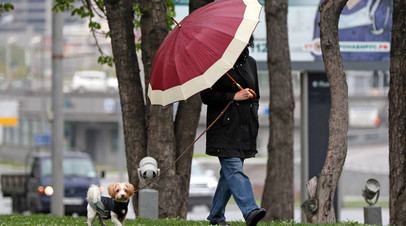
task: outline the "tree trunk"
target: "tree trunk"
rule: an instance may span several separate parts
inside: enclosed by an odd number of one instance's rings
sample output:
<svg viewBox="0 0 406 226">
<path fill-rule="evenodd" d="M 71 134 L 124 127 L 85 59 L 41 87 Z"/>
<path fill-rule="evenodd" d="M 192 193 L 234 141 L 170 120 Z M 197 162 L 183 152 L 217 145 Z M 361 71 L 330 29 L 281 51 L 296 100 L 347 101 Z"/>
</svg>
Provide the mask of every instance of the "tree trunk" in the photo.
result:
<svg viewBox="0 0 406 226">
<path fill-rule="evenodd" d="M 194 141 L 199 121 L 202 103 L 199 94 L 197 94 L 187 99 L 189 100 L 179 102 L 175 122 L 176 150 L 176 157 L 180 156 L 185 149 Z M 193 145 L 176 164 L 176 168 L 179 178 L 179 182 L 178 188 L 181 192 L 179 198 L 178 196 L 179 217 L 186 219 L 188 208 L 188 201 L 191 169 L 193 154 Z M 214 0 L 190 0 L 189 5 L 189 14 L 195 10 L 213 1 Z"/>
<path fill-rule="evenodd" d="M 113 53 L 115 59 L 116 69 L 120 90 L 127 161 L 130 183 L 140 186 L 137 174 L 139 162 L 144 156 L 150 156 L 155 158 L 161 171 L 167 169 L 172 163 L 194 140 L 200 115 L 201 105 L 200 97 L 196 95 L 179 104 L 175 122 L 173 122 L 173 105 L 164 106 L 151 106 L 148 98 L 144 101 L 144 91 L 146 94 L 153 62 L 158 48 L 168 33 L 165 0 L 139 0 L 142 15 L 141 18 L 142 46 L 142 58 L 145 75 L 145 90 L 143 91 L 139 73 L 139 69 L 134 45 L 132 1 L 117 1 L 105 0 L 107 15 L 111 33 Z M 169 169 L 156 183 L 159 193 L 159 200 L 166 200 L 159 202 L 159 218 L 178 217 L 186 218 L 191 165 L 191 161 L 193 154 L 193 147 L 178 162 L 175 167 Z M 193 0 L 190 7 L 195 9 L 213 0 Z M 133 200 L 135 213 L 138 213 L 138 194 L 134 194 Z"/>
<path fill-rule="evenodd" d="M 201 108 L 202 103 L 199 95 L 194 95 L 187 100 L 187 102 L 180 102 L 178 106 L 177 115 L 176 113 L 175 129 L 176 141 L 177 145 L 176 150 L 176 157 L 180 156 L 185 149 L 193 142 L 196 136 L 196 132 L 198 125 L 200 116 Z M 179 183 L 177 186 L 180 192 L 178 199 L 178 206 L 179 217 L 186 219 L 187 215 L 188 207 L 189 187 L 190 183 L 191 170 L 193 154 L 193 147 L 191 147 L 182 157 L 176 164 L 176 170 L 178 174 L 179 178 Z"/>
<path fill-rule="evenodd" d="M 405 56 L 406 48 L 406 5 L 404 1 L 393 1 L 393 22 L 392 31 L 391 52 L 390 73 L 391 77 L 390 81 L 389 100 L 389 159 L 390 171 L 389 175 L 390 183 L 390 225 L 406 225 L 406 143 L 406 54 Z"/>
<path fill-rule="evenodd" d="M 147 149 L 147 155 L 156 159 L 158 163 L 158 167 L 163 170 L 169 167 L 176 157 L 176 144 L 174 131 L 173 114 L 173 108 L 172 104 L 167 106 L 151 106 L 147 97 L 147 137 L 148 142 Z M 151 71 L 156 52 L 168 33 L 165 0 L 139 0 L 142 15 L 141 20 L 142 44 L 142 55 L 145 75 L 146 91 L 148 86 Z M 178 198 L 181 191 L 178 188 L 179 180 L 175 168 L 171 168 L 162 176 L 157 181 L 159 196 L 159 218 L 178 217 Z"/>
<path fill-rule="evenodd" d="M 269 105 L 270 113 L 269 117 L 270 123 L 270 134 L 268 148 L 268 154 L 267 173 L 262 201 L 262 207 L 266 209 L 267 213 L 264 219 L 266 221 L 293 220 L 294 210 L 293 157 L 294 107 L 294 100 L 290 64 L 290 60 L 287 25 L 288 0 L 266 0 L 265 5 L 267 32 L 268 61 L 270 88 L 270 101 Z"/>
<path fill-rule="evenodd" d="M 139 162 L 146 154 L 146 149 L 145 110 L 141 80 L 139 74 L 139 68 L 135 48 L 133 28 L 133 17 L 132 6 L 130 1 L 105 0 L 106 13 L 111 34 L 112 49 L 115 59 L 116 73 L 118 78 L 120 99 L 122 111 L 123 124 L 125 139 L 125 146 L 127 165 L 129 177 L 129 182 L 133 184 L 137 187 L 139 180 L 137 174 L 137 170 Z M 133 196 L 133 203 L 138 204 L 138 193 Z M 138 205 L 134 205 L 134 210 L 137 215 L 138 209 Z"/>
<path fill-rule="evenodd" d="M 339 17 L 343 8 L 348 0 L 325 0 L 319 8 L 321 17 L 320 20 L 320 34 L 323 59 L 330 86 L 331 98 L 331 108 L 329 122 L 329 138 L 328 149 L 326 159 L 320 175 L 317 180 L 316 188 L 316 193 L 313 198 L 317 200 L 317 208 L 312 212 L 307 213 L 307 219 L 312 219 L 310 223 L 335 223 L 336 219 L 334 211 L 334 195 L 345 161 L 347 150 L 348 114 L 348 89 L 345 75 L 342 63 L 342 59 L 339 47 L 338 26 Z M 309 218 L 309 215 L 315 215 L 311 218 Z"/>
</svg>

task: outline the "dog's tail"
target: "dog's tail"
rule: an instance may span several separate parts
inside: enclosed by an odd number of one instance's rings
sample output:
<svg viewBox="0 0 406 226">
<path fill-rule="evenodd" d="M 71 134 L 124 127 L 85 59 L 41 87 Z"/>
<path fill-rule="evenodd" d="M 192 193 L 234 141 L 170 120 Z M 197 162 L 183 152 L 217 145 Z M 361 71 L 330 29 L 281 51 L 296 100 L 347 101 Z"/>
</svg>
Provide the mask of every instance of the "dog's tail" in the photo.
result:
<svg viewBox="0 0 406 226">
<path fill-rule="evenodd" d="M 86 198 L 89 203 L 96 203 L 101 200 L 101 191 L 99 187 L 100 186 L 95 185 L 91 185 L 88 190 L 87 194 L 87 198 Z"/>
</svg>

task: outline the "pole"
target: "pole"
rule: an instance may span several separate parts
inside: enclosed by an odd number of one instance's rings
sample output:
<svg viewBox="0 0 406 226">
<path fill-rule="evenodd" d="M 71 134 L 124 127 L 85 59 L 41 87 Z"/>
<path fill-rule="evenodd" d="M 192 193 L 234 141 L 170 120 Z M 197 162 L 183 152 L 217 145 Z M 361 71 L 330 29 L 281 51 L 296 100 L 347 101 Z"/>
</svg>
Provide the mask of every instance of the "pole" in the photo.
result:
<svg viewBox="0 0 406 226">
<path fill-rule="evenodd" d="M 308 196 L 306 185 L 309 179 L 308 170 L 309 170 L 308 161 L 309 154 L 308 153 L 309 149 L 308 142 L 308 81 L 307 72 L 301 72 L 301 130 L 301 178 L 300 182 L 301 198 L 301 203 L 307 200 Z M 301 213 L 301 222 L 306 222 L 306 217 L 302 210 Z"/>
<path fill-rule="evenodd" d="M 63 93 L 62 89 L 63 83 L 63 73 L 62 69 L 63 65 L 63 32 L 64 14 L 53 12 L 52 17 L 52 108 L 53 112 L 52 137 L 52 185 L 54 189 L 54 193 L 51 198 L 51 214 L 59 216 L 64 216 L 64 207 L 63 203 L 64 191 L 63 154 L 64 121 L 63 114 Z"/>
</svg>

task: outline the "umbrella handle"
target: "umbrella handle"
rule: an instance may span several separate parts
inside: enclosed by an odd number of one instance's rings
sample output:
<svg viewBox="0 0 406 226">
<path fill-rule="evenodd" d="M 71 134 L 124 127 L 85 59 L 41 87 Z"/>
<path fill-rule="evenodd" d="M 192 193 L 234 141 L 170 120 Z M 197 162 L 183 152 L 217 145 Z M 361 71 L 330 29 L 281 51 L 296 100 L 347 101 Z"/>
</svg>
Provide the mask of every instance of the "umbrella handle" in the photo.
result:
<svg viewBox="0 0 406 226">
<path fill-rule="evenodd" d="M 226 74 L 233 82 L 237 87 L 239 90 L 243 90 L 243 88 L 239 85 L 241 84 L 239 84 L 231 77 L 232 76 L 228 74 L 230 73 L 226 73 Z M 256 98 L 257 95 L 256 94 L 254 90 L 250 89 L 249 88 L 249 92 L 254 96 L 250 98 L 252 99 Z"/>
<path fill-rule="evenodd" d="M 173 17 L 170 18 L 176 23 L 179 28 L 181 27 L 181 24 L 176 21 Z"/>
</svg>

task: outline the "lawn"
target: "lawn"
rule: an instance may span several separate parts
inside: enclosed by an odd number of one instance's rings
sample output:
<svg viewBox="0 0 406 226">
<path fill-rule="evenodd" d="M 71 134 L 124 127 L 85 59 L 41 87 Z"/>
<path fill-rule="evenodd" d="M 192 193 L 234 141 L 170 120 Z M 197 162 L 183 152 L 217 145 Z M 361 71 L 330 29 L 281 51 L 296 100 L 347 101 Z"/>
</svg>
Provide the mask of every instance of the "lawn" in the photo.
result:
<svg viewBox="0 0 406 226">
<path fill-rule="evenodd" d="M 12 214 L 14 215 L 0 215 L 0 226 L 10 226 L 14 225 L 18 226 L 25 225 L 29 226 L 42 225 L 46 226 L 51 225 L 86 225 L 86 217 L 75 217 L 65 216 L 63 217 L 47 215 L 32 215 L 28 216 L 24 215 Z M 145 218 L 128 219 L 125 224 L 128 225 L 146 226 L 150 225 L 157 226 L 190 226 L 209 225 L 209 221 L 193 221 L 176 218 L 167 219 L 163 219 L 153 220 Z M 286 222 L 261 222 L 257 225 L 262 226 L 272 225 L 276 226 L 299 225 L 312 225 L 310 224 L 306 224 L 284 221 Z M 343 223 L 329 224 L 332 225 L 364 225 L 357 222 L 341 222 Z M 245 222 L 241 221 L 233 221 L 228 223 L 232 226 L 245 226 Z M 113 225 L 110 220 L 106 220 L 106 225 Z M 93 225 L 100 225 L 98 221 L 95 221 Z M 324 225 L 329 225 L 327 224 L 321 224 Z"/>
</svg>

